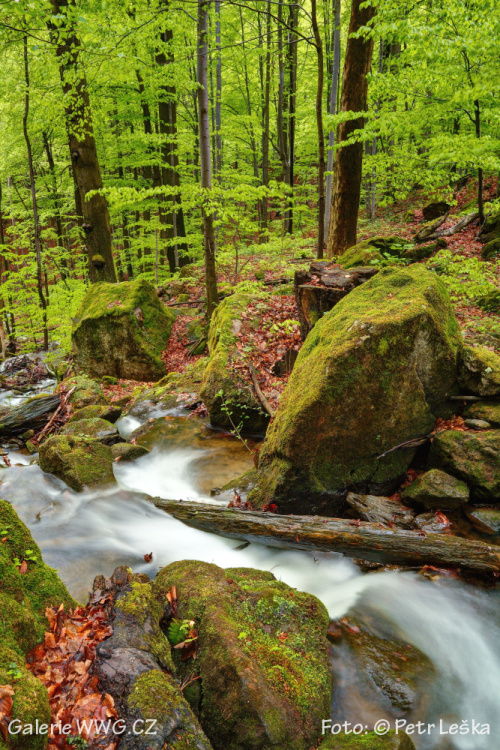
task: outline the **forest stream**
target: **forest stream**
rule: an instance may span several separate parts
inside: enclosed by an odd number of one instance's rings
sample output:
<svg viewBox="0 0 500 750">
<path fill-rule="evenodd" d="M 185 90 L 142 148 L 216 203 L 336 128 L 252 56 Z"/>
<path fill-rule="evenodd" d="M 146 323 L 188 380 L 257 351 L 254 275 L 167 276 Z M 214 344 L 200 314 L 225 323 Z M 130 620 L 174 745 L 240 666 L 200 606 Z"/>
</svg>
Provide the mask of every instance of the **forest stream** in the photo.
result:
<svg viewBox="0 0 500 750">
<path fill-rule="evenodd" d="M 335 680 L 332 714 L 354 724 L 361 716 L 371 724 L 384 717 L 392 722 L 404 715 L 407 720 L 429 722 L 445 728 L 413 737 L 418 750 L 495 750 L 500 726 L 497 697 L 500 686 L 500 603 L 498 595 L 445 577 L 428 580 L 415 573 L 393 571 L 362 573 L 351 560 L 333 553 L 318 554 L 272 548 L 257 544 L 246 545 L 188 527 L 152 505 L 149 497 L 228 503 L 227 495 L 210 496 L 211 489 L 225 484 L 252 465 L 252 456 L 239 439 L 212 429 L 202 420 L 180 410 L 152 415 L 158 419 L 151 434 L 151 453 L 127 464 L 115 463 L 116 487 L 77 493 L 35 465 L 27 465 L 32 458 L 16 451 L 8 454 L 13 467 L 1 470 L 1 491 L 31 531 L 47 563 L 55 568 L 71 593 L 83 602 L 97 573 L 110 574 L 117 565 L 128 565 L 135 571 L 154 577 L 160 568 L 183 558 L 212 562 L 222 567 L 251 567 L 269 571 L 289 585 L 316 595 L 324 602 L 332 618 L 368 616 L 381 636 L 394 636 L 416 647 L 428 657 L 436 672 L 425 695 L 416 700 L 415 716 L 396 712 L 376 692 L 360 685 L 355 673 L 361 672 L 347 643 L 331 646 Z M 452 721 L 470 729 L 473 721 L 490 724 L 490 734 L 484 736 L 467 733 L 450 736 L 443 733 Z M 125 438 L 141 423 L 127 416 L 116 425 Z M 152 562 L 144 563 L 144 555 L 153 552 Z"/>
</svg>

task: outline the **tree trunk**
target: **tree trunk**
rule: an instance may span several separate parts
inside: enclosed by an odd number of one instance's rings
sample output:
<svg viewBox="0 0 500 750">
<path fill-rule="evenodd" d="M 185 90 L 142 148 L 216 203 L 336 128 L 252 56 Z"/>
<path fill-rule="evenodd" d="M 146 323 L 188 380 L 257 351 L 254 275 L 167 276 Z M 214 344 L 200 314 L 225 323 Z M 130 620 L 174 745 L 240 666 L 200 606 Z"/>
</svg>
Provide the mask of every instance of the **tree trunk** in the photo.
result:
<svg viewBox="0 0 500 750">
<path fill-rule="evenodd" d="M 166 135 L 166 139 L 162 143 L 161 147 L 162 159 L 162 183 L 172 188 L 177 192 L 170 198 L 171 210 L 168 218 L 171 223 L 170 239 L 182 238 L 180 243 L 170 244 L 167 250 L 167 255 L 171 272 L 175 271 L 176 267 L 183 266 L 190 262 L 187 244 L 181 241 L 185 236 L 184 216 L 180 192 L 180 183 L 177 135 L 177 97 L 175 85 L 162 85 L 163 95 L 158 105 L 160 133 Z M 160 51 L 156 57 L 157 64 L 161 66 L 172 65 L 174 61 L 173 52 L 169 48 L 166 52 Z M 173 38 L 173 32 L 169 28 L 161 34 L 162 44 L 171 46 Z M 169 3 L 164 1 L 164 5 L 168 8 Z"/>
<path fill-rule="evenodd" d="M 384 563 L 413 566 L 432 565 L 442 567 L 456 567 L 481 573 L 500 573 L 500 551 L 498 547 L 445 534 L 427 534 L 423 537 L 416 531 L 387 526 L 377 523 L 311 516 L 278 515 L 273 513 L 248 511 L 201 503 L 166 500 L 155 498 L 155 505 L 190 526 L 226 537 L 282 548 L 336 552 L 352 557 Z"/>
<path fill-rule="evenodd" d="M 289 234 L 293 234 L 293 200 L 294 178 L 295 138 L 295 132 L 297 72 L 297 45 L 298 39 L 293 30 L 297 28 L 298 22 L 298 8 L 295 2 L 290 2 L 289 7 L 289 19 L 288 24 L 290 28 L 288 35 L 288 45 L 287 60 L 289 79 L 288 78 L 289 85 L 288 100 L 289 104 L 288 119 L 288 138 L 289 154 L 288 165 L 289 169 L 288 174 L 288 182 L 291 191 L 289 201 L 289 207 L 286 213 L 286 230 Z"/>
<path fill-rule="evenodd" d="M 324 65 L 323 44 L 318 24 L 317 13 L 317 4 L 316 0 L 311 0 L 311 13 L 313 30 L 317 55 L 318 72 L 316 102 L 316 119 L 318 138 L 318 224 L 317 259 L 323 258 L 324 250 L 324 227 L 325 205 L 325 186 L 324 182 L 325 174 L 325 150 L 323 120 L 323 97 Z"/>
<path fill-rule="evenodd" d="M 480 166 L 478 169 L 478 208 L 480 224 L 483 225 L 485 220 L 484 210 L 483 187 L 483 170 Z M 480 105 L 479 100 L 474 100 L 475 119 L 475 128 L 476 136 L 479 140 L 481 137 L 481 128 Z"/>
<path fill-rule="evenodd" d="M 28 57 L 28 47 L 27 36 L 24 36 L 23 41 L 24 72 L 25 80 L 25 104 L 23 118 L 23 132 L 27 150 L 29 171 L 30 186 L 32 201 L 34 221 L 34 241 L 36 254 L 37 274 L 37 287 L 40 304 L 42 311 L 44 344 L 43 348 L 47 352 L 49 343 L 48 338 L 47 315 L 47 301 L 44 295 L 43 289 L 42 264 L 39 231 L 40 231 L 35 180 L 31 143 L 28 131 L 28 122 L 30 98 L 30 87 Z"/>
<path fill-rule="evenodd" d="M 216 175 L 219 180 L 222 168 L 222 149 L 221 126 L 221 108 L 222 86 L 222 68 L 221 45 L 221 0 L 215 0 L 216 22 L 216 42 L 217 52 L 216 75 L 216 91 L 215 114 L 215 122 L 216 132 L 215 136 L 216 154 L 215 160 L 216 170 Z"/>
<path fill-rule="evenodd" d="M 88 259 L 89 275 L 92 282 L 100 281 L 117 282 L 112 253 L 111 231 L 107 203 L 103 195 L 97 194 L 86 201 L 87 192 L 102 189 L 102 179 L 95 141 L 86 79 L 79 58 L 80 41 L 76 33 L 76 13 L 75 0 L 51 0 L 53 13 L 56 18 L 50 25 L 51 34 L 57 44 L 56 51 L 65 102 L 66 127 L 68 135 L 71 161 L 74 179 L 78 189 L 83 220 L 82 225 Z"/>
<path fill-rule="evenodd" d="M 201 186 L 205 195 L 204 200 L 209 199 L 212 185 L 211 178 L 210 133 L 208 90 L 208 0 L 198 0 L 198 42 L 197 65 L 198 99 L 199 134 L 201 170 Z M 213 311 L 218 302 L 217 278 L 215 260 L 215 249 L 216 245 L 212 209 L 203 204 L 202 208 L 204 243 L 205 280 L 207 299 L 207 319 L 210 320 Z"/>
<path fill-rule="evenodd" d="M 50 143 L 47 131 L 43 131 L 42 135 L 44 147 L 47 158 L 52 184 L 52 190 L 54 209 L 54 215 L 56 226 L 56 230 L 59 246 L 63 251 L 65 248 L 65 239 L 62 225 L 61 208 L 62 201 L 57 184 L 57 179 L 54 160 Z M 67 265 L 67 261 L 65 257 L 60 258 L 60 272 L 63 279 L 68 278 Z"/>
<path fill-rule="evenodd" d="M 267 9 L 268 13 L 266 23 L 266 48 L 265 69 L 264 92 L 263 110 L 262 127 L 262 183 L 264 187 L 268 188 L 269 184 L 269 154 L 270 132 L 270 98 L 271 74 L 271 0 L 267 1 Z M 268 220 L 268 196 L 266 195 L 261 199 L 260 208 L 260 231 L 259 240 L 262 244 L 268 241 L 268 234 L 267 230 Z"/>
<path fill-rule="evenodd" d="M 332 211 L 327 250 L 327 254 L 330 258 L 342 253 L 349 247 L 356 244 L 357 234 L 357 226 L 362 179 L 363 143 L 359 141 L 342 147 L 337 154 L 333 186 Z M 366 111 L 368 86 L 367 77 L 370 68 L 374 44 L 373 37 L 353 37 L 361 27 L 370 26 L 376 14 L 376 7 L 362 7 L 364 0 L 353 0 L 343 75 L 341 111 L 359 113 Z M 361 113 L 359 117 L 340 124 L 337 131 L 337 144 L 341 144 L 350 138 L 355 130 L 363 129 L 364 119 Z"/>
<path fill-rule="evenodd" d="M 329 108 L 329 114 L 334 116 L 337 112 L 338 92 L 338 88 L 340 73 L 341 51 L 340 23 L 341 0 L 334 0 L 335 5 L 334 14 L 333 47 L 333 59 L 331 85 Z M 332 190 L 334 159 L 335 131 L 332 129 L 329 134 L 327 161 L 326 172 L 327 170 L 325 204 L 325 213 L 324 230 L 325 236 L 328 236 L 331 214 Z"/>
</svg>

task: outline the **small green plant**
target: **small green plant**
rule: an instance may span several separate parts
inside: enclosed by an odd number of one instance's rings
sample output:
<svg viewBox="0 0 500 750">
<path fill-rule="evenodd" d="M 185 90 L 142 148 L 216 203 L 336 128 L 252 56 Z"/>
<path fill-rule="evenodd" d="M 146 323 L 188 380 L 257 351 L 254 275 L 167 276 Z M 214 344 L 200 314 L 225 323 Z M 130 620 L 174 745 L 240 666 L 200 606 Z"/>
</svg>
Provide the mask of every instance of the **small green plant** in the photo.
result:
<svg viewBox="0 0 500 750">
<path fill-rule="evenodd" d="M 7 673 L 12 679 L 17 680 L 21 678 L 23 674 L 21 670 L 17 665 L 15 662 L 12 662 L 8 664 L 8 668 Z"/>
<path fill-rule="evenodd" d="M 66 737 L 66 743 L 71 746 L 79 750 L 84 750 L 88 747 L 88 743 L 82 736 L 78 735 L 76 736 L 72 736 Z"/>
<path fill-rule="evenodd" d="M 175 647 L 182 647 L 197 640 L 198 636 L 196 630 L 194 629 L 195 623 L 193 620 L 179 620 L 174 618 L 171 622 L 168 628 L 168 638 L 171 644 Z"/>
<path fill-rule="evenodd" d="M 300 325 L 299 321 L 291 319 L 286 319 L 282 321 L 275 323 L 270 327 L 270 331 L 275 334 L 278 335 L 282 334 L 291 335 L 295 332 L 296 328 Z"/>
</svg>

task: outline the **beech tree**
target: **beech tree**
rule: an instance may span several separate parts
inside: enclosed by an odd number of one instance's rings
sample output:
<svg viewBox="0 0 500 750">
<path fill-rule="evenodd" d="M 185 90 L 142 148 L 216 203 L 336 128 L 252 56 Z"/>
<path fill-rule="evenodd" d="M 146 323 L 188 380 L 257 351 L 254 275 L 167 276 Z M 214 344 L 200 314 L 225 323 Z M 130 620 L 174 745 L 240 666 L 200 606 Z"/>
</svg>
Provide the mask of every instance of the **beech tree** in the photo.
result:
<svg viewBox="0 0 500 750">
<path fill-rule="evenodd" d="M 352 139 L 353 134 L 357 134 L 364 127 L 364 113 L 367 108 L 368 98 L 368 75 L 373 53 L 374 39 L 372 34 L 364 34 L 363 30 L 369 32 L 376 13 L 376 8 L 362 0 L 353 0 L 343 74 L 340 112 L 347 116 L 339 125 L 336 138 L 338 147 L 332 192 L 332 208 L 327 250 L 328 258 L 340 254 L 349 247 L 356 244 L 358 216 L 362 181 L 363 144 L 360 139 Z"/>
</svg>

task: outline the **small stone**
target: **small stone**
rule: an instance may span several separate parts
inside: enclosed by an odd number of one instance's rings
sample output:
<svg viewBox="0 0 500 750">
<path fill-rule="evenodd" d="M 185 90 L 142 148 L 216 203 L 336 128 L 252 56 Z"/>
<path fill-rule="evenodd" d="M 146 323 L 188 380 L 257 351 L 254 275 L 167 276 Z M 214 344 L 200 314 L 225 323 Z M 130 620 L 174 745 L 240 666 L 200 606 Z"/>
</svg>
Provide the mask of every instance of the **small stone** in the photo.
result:
<svg viewBox="0 0 500 750">
<path fill-rule="evenodd" d="M 465 483 L 438 469 L 433 469 L 419 477 L 400 494 L 404 501 L 419 503 L 429 510 L 451 510 L 458 509 L 469 500 L 469 489 Z"/>
<path fill-rule="evenodd" d="M 497 507 L 474 508 L 470 507 L 464 509 L 469 520 L 476 526 L 478 530 L 486 534 L 495 535 L 500 534 L 500 509 Z"/>
<path fill-rule="evenodd" d="M 122 462 L 132 461 L 143 456 L 148 454 L 150 451 L 145 447 L 128 443 L 118 443 L 112 446 L 112 455 L 114 462 L 118 459 Z"/>
<path fill-rule="evenodd" d="M 483 397 L 500 396 L 500 356 L 482 346 L 472 347 L 466 346 L 463 353 L 461 370 L 459 382 L 462 388 L 468 392 Z"/>
<path fill-rule="evenodd" d="M 500 401 L 484 401 L 473 403 L 467 406 L 464 412 L 464 420 L 481 420 L 489 423 L 494 428 L 500 427 Z"/>
<path fill-rule="evenodd" d="M 484 420 L 478 419 L 466 419 L 465 424 L 468 428 L 478 430 L 486 430 L 491 429 L 492 425 L 488 422 Z"/>
<path fill-rule="evenodd" d="M 450 523 L 446 517 L 446 516 L 441 513 L 428 512 L 417 516 L 414 521 L 415 527 L 427 533 L 445 533 L 449 531 L 450 527 Z"/>
</svg>

